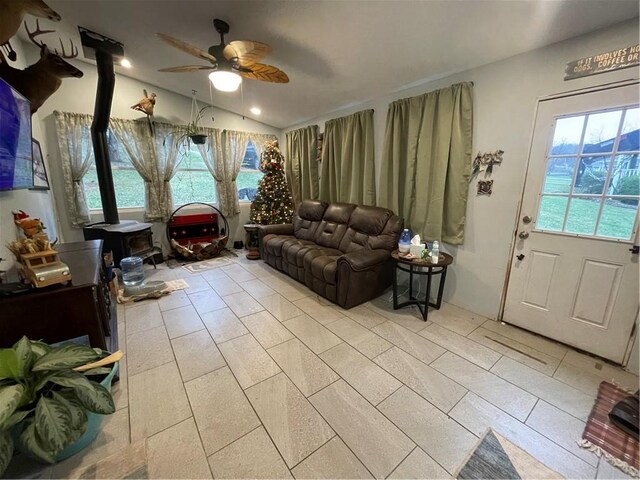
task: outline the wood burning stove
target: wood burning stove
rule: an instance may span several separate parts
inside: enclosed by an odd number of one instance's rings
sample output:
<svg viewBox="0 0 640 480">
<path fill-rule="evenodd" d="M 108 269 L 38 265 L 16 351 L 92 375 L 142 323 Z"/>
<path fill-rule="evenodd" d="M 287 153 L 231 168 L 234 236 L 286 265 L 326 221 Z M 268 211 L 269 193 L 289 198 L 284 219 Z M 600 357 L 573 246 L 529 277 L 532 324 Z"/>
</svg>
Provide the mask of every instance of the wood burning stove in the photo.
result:
<svg viewBox="0 0 640 480">
<path fill-rule="evenodd" d="M 100 239 L 104 240 L 103 253 L 111 251 L 113 255 L 114 266 L 119 266 L 121 259 L 130 256 L 137 256 L 143 258 L 152 258 L 155 253 L 152 236 L 151 228 L 152 224 L 134 221 L 124 220 L 115 225 L 104 223 L 90 225 L 83 228 L 85 240 Z"/>
</svg>

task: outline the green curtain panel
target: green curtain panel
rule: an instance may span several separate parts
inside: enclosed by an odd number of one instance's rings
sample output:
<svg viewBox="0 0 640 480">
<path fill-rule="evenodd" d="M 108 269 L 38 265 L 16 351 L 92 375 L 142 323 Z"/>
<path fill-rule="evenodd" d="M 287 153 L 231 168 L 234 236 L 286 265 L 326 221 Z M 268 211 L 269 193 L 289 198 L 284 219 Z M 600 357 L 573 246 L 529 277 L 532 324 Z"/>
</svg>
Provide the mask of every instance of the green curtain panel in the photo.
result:
<svg viewBox="0 0 640 480">
<path fill-rule="evenodd" d="M 384 142 L 380 188 L 380 203 L 404 217 L 406 226 L 430 241 L 438 240 L 457 245 L 463 243 L 469 179 L 471 172 L 473 105 L 473 83 L 460 83 L 419 96 L 404 99 L 391 103 L 388 110 Z"/>
<path fill-rule="evenodd" d="M 319 191 L 318 176 L 318 125 L 313 125 L 285 133 L 285 169 L 287 180 L 291 190 L 294 203 L 296 204 L 305 199 L 317 199 Z"/>
<path fill-rule="evenodd" d="M 375 205 L 376 201 L 374 163 L 373 110 L 366 110 L 348 116 L 330 120 L 325 123 L 319 193 L 319 199 L 330 202 L 345 202 L 358 204 Z"/>
</svg>

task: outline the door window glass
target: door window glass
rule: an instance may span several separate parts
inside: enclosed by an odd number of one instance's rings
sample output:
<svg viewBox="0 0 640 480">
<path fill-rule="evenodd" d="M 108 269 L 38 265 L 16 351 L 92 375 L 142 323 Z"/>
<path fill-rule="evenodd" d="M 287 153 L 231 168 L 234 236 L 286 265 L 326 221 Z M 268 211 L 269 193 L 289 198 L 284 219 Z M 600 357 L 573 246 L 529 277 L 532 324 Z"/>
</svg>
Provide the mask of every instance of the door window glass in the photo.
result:
<svg viewBox="0 0 640 480">
<path fill-rule="evenodd" d="M 636 223 L 640 191 L 640 108 L 634 107 L 587 113 L 557 118 L 555 123 L 552 143 L 547 156 L 545 176 L 541 194 L 536 225 L 536 229 L 552 232 L 630 240 Z"/>
</svg>

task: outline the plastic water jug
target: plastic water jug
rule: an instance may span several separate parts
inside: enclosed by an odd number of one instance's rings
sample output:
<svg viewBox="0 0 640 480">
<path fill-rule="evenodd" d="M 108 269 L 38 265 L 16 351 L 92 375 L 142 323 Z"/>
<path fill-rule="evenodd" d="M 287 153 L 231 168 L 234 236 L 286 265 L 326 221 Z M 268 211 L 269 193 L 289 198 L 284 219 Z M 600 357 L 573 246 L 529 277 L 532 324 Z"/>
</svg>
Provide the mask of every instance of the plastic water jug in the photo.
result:
<svg viewBox="0 0 640 480">
<path fill-rule="evenodd" d="M 126 257 L 121 260 L 120 265 L 121 272 L 124 285 L 130 287 L 140 285 L 145 281 L 145 277 L 142 258 L 138 257 Z"/>
<path fill-rule="evenodd" d="M 412 239 L 411 231 L 408 229 L 404 229 L 400 237 L 398 245 L 398 249 L 400 253 L 407 253 L 410 251 L 411 237 Z"/>
</svg>

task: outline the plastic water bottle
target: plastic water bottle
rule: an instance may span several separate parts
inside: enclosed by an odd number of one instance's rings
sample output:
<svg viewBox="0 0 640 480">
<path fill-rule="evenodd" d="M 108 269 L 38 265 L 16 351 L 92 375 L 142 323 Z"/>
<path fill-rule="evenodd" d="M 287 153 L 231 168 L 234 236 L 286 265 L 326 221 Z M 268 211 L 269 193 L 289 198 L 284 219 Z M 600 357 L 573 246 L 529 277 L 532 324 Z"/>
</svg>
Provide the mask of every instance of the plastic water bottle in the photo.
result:
<svg viewBox="0 0 640 480">
<path fill-rule="evenodd" d="M 142 258 L 138 257 L 126 257 L 121 260 L 120 265 L 121 272 L 124 285 L 130 287 L 137 286 L 143 284 L 145 277 Z"/>
<path fill-rule="evenodd" d="M 411 237 L 411 233 L 409 229 L 404 229 L 400 237 L 398 245 L 398 249 L 400 253 L 407 253 L 410 251 Z"/>
<path fill-rule="evenodd" d="M 436 239 L 436 241 L 434 241 L 432 245 L 431 256 L 431 262 L 434 263 L 438 263 L 439 259 L 439 243 Z"/>
</svg>

